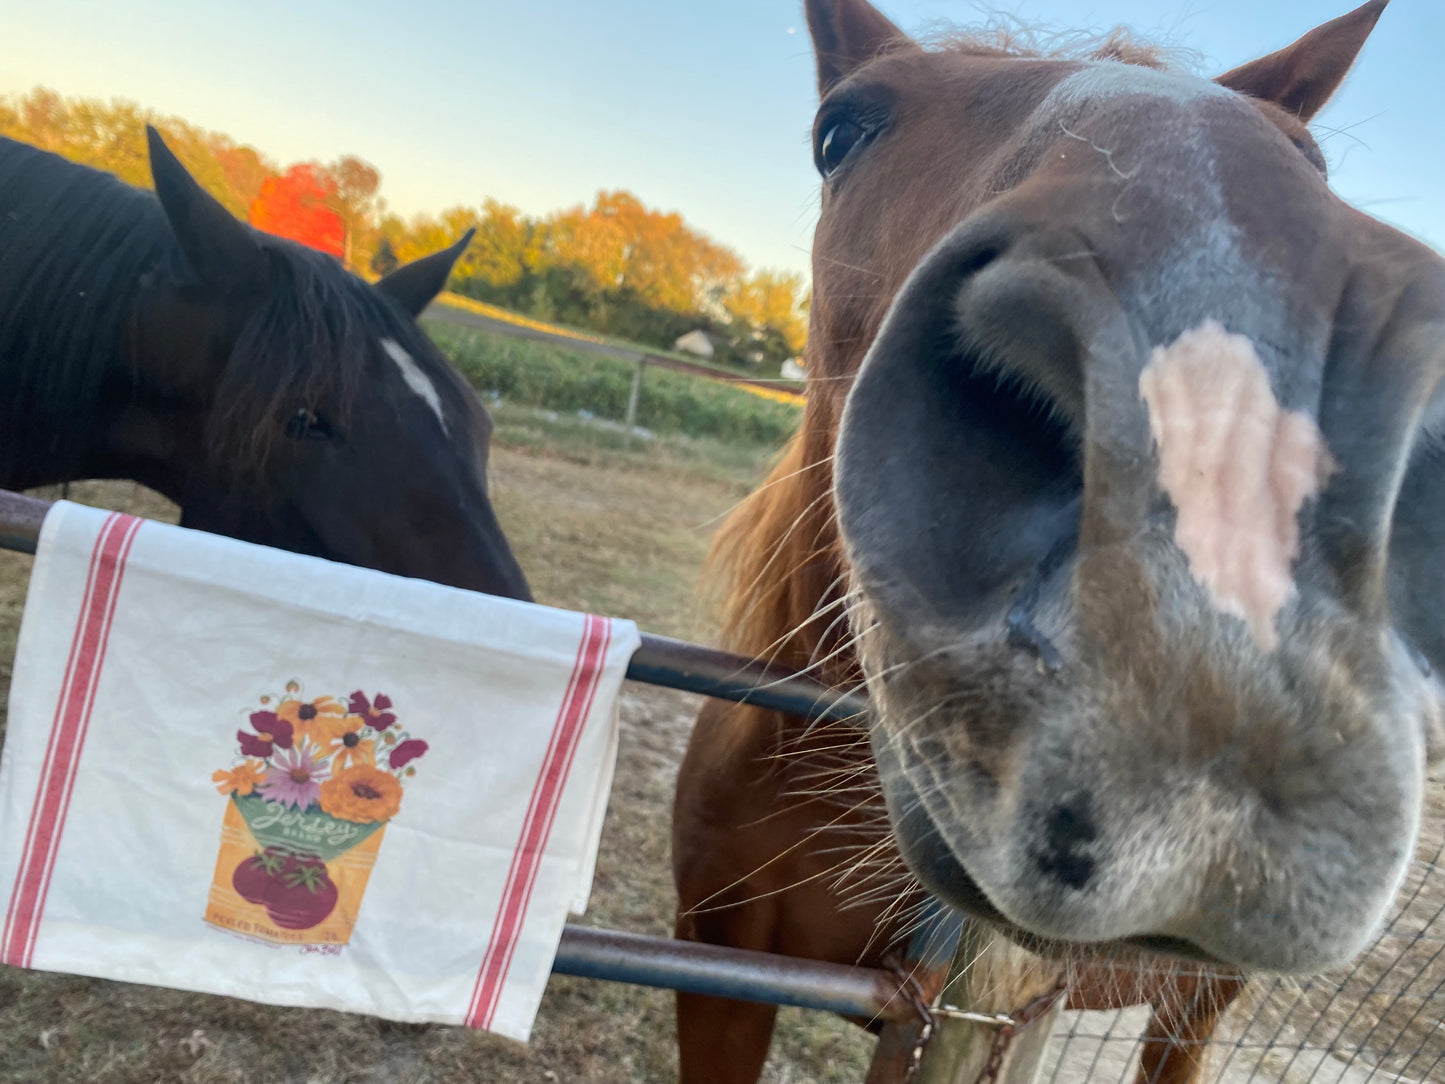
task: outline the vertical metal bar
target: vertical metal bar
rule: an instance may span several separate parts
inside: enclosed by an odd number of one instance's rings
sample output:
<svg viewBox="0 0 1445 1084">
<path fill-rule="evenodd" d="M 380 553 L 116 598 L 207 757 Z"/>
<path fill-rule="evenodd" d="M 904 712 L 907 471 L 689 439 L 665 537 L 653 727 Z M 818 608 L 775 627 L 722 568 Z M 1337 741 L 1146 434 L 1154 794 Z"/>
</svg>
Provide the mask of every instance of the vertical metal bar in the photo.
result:
<svg viewBox="0 0 1445 1084">
<path fill-rule="evenodd" d="M 648 362 L 644 357 L 637 360 L 629 395 L 624 424 L 629 431 L 635 426 L 638 405 L 642 383 L 644 370 Z"/>
</svg>

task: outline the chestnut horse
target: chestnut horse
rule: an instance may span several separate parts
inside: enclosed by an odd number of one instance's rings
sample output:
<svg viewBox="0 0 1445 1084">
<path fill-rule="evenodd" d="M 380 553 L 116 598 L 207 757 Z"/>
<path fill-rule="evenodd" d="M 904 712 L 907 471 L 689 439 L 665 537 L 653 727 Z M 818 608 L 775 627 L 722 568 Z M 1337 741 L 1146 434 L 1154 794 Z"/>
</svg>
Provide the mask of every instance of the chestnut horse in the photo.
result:
<svg viewBox="0 0 1445 1084">
<path fill-rule="evenodd" d="M 526 600 L 529 588 L 490 505 L 486 472 L 491 420 L 475 393 L 421 331 L 415 320 L 442 287 L 468 240 L 400 268 L 373 286 L 350 274 L 332 257 L 259 232 L 238 221 L 195 182 L 152 128 L 148 133 L 155 195 L 16 141 L 0 138 L 0 487 L 18 489 L 84 478 L 127 478 L 143 483 L 180 505 L 183 525 L 352 564 Z"/>
<path fill-rule="evenodd" d="M 724 525 L 714 555 L 729 580 L 727 646 L 812 668 L 840 687 L 865 679 L 873 707 L 866 734 L 713 702 L 703 708 L 679 777 L 673 840 L 681 938 L 877 967 L 908 928 L 908 910 L 924 890 L 1034 949 L 1074 960 L 1074 1008 L 1153 1002 L 1140 1079 L 1178 1083 L 1198 1077 L 1201 1044 L 1250 969 L 1307 975 L 1348 961 L 1378 928 L 1410 861 L 1421 816 L 1424 768 L 1442 749 L 1440 665 L 1445 664 L 1445 473 L 1438 468 L 1445 428 L 1445 260 L 1335 198 L 1307 124 L 1340 84 L 1388 1 L 1377 0 L 1211 82 L 1176 71 L 1118 35 L 1087 55 L 1043 56 L 968 37 L 925 49 L 862 0 L 806 0 L 822 99 L 813 130 L 823 205 L 814 243 L 808 403 L 802 427 L 768 480 Z M 763 1066 L 775 1015 L 770 1007 L 681 994 L 678 1006 L 683 1081 L 752 1082 Z M 1107 955 L 1137 949 L 1200 961 L 1114 982 Z"/>
</svg>

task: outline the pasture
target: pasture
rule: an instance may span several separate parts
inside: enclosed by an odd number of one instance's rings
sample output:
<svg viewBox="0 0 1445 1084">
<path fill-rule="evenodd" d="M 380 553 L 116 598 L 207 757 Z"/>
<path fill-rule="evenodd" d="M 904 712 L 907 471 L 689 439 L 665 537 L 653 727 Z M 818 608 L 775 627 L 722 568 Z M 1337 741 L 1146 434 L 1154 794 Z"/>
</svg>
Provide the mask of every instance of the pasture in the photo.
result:
<svg viewBox="0 0 1445 1084">
<path fill-rule="evenodd" d="M 676 1060 L 670 993 L 558 977 L 551 982 L 530 1047 L 461 1029 L 397 1024 L 321 1011 L 306 1012 L 75 977 L 0 968 L 0 1079 L 23 1084 L 88 1080 L 111 1084 L 382 1084 L 519 1084 L 524 1081 L 651 1082 L 672 1079 Z M 503 403 L 499 408 L 491 474 L 496 507 L 541 602 L 631 617 L 649 631 L 707 640 L 708 623 L 694 591 L 707 541 L 719 517 L 757 481 L 773 451 L 766 443 L 676 437 L 643 442 L 578 419 Z M 669 864 L 669 817 L 674 776 L 698 701 L 687 694 L 628 684 L 622 704 L 623 745 L 587 923 L 661 936 L 670 933 L 674 901 Z M 872 1041 L 832 1018 L 785 1009 L 783 1035 L 768 1079 L 793 1083 L 860 1081 Z M 0 699 L 7 687 L 31 558 L 0 550 Z M 72 499 L 173 520 L 172 506 L 131 483 L 83 483 L 72 488 Z M 767 403 L 728 389 L 726 398 Z"/>
</svg>

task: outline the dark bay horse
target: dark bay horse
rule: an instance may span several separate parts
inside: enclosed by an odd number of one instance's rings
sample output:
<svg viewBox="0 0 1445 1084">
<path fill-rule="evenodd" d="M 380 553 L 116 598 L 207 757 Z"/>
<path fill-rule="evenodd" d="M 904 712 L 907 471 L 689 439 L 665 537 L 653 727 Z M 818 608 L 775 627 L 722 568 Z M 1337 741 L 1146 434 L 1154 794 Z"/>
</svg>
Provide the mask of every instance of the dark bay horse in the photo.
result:
<svg viewBox="0 0 1445 1084">
<path fill-rule="evenodd" d="M 128 478 L 157 490 L 182 507 L 182 525 L 385 571 L 526 600 L 531 595 L 489 503 L 486 474 L 491 421 L 480 401 L 416 325 L 416 318 L 442 287 L 468 240 L 396 270 L 373 287 L 347 272 L 333 258 L 249 228 L 200 188 L 151 128 L 149 138 L 155 195 L 17 142 L 0 139 L 0 487 L 15 489 L 85 478 Z"/>
<path fill-rule="evenodd" d="M 1445 260 L 1332 195 L 1308 123 L 1341 83 L 1388 1 L 1377 0 L 1211 82 L 1176 72 L 1119 36 L 1083 56 L 1040 56 L 968 36 L 926 49 L 862 0 L 806 0 L 822 98 L 813 133 L 823 204 L 814 244 L 808 400 L 803 426 L 770 478 L 724 525 L 714 556 L 730 580 L 728 647 L 814 668 L 839 686 L 865 679 L 874 709 L 866 736 L 715 702 L 703 710 L 680 774 L 673 839 L 680 937 L 876 967 L 907 926 L 907 907 L 924 889 L 1038 951 L 1075 960 L 1074 1008 L 1153 1002 L 1140 1080 L 1190 1081 L 1219 1010 L 1240 991 L 1239 970 L 1310 974 L 1348 961 L 1378 929 L 1414 852 L 1426 766 L 1442 752 L 1440 666 L 1445 663 Z M 754 1081 L 770 1042 L 772 1008 L 685 995 L 678 998 L 682 1075 L 689 1083 Z M 1107 955 L 1136 949 L 1193 961 L 1115 983 Z"/>
</svg>

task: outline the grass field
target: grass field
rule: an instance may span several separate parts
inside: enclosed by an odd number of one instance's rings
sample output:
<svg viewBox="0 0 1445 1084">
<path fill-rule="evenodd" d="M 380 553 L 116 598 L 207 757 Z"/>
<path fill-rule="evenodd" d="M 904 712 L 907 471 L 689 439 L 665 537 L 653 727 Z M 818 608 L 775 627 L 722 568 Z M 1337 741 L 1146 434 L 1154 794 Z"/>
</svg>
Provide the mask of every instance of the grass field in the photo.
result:
<svg viewBox="0 0 1445 1084">
<path fill-rule="evenodd" d="M 623 360 L 431 321 L 427 330 L 479 390 L 508 402 L 569 412 L 582 410 L 606 420 L 623 420 L 635 370 L 633 364 Z M 649 367 L 643 381 L 636 424 L 657 434 L 682 434 L 734 444 L 779 446 L 796 427 L 801 413 L 798 406 L 765 398 L 706 378 Z"/>
<path fill-rule="evenodd" d="M 529 1047 L 459 1028 L 401 1025 L 323 1011 L 305 1012 L 103 981 L 0 968 L 0 1079 L 10 1084 L 291 1084 L 521 1084 L 525 1082 L 661 1082 L 674 1079 L 676 1055 L 670 993 L 558 977 L 551 982 Z M 632 617 L 646 630 L 706 639 L 707 623 L 692 601 L 702 556 L 716 520 L 753 485 L 771 453 L 763 446 L 680 438 L 630 443 L 617 432 L 505 405 L 498 412 L 492 478 L 498 513 L 542 602 Z M 624 691 L 622 749 L 587 923 L 657 935 L 669 933 L 674 903 L 669 869 L 668 827 L 674 775 L 698 702 L 685 694 L 628 683 Z M 775 1084 L 840 1083 L 861 1081 L 872 1041 L 851 1027 L 826 1016 L 785 1010 L 768 1079 Z M 5 692 L 30 558 L 0 551 L 0 696 Z M 75 488 L 74 498 L 166 518 L 171 508 L 153 495 L 127 483 L 87 483 Z"/>
</svg>

